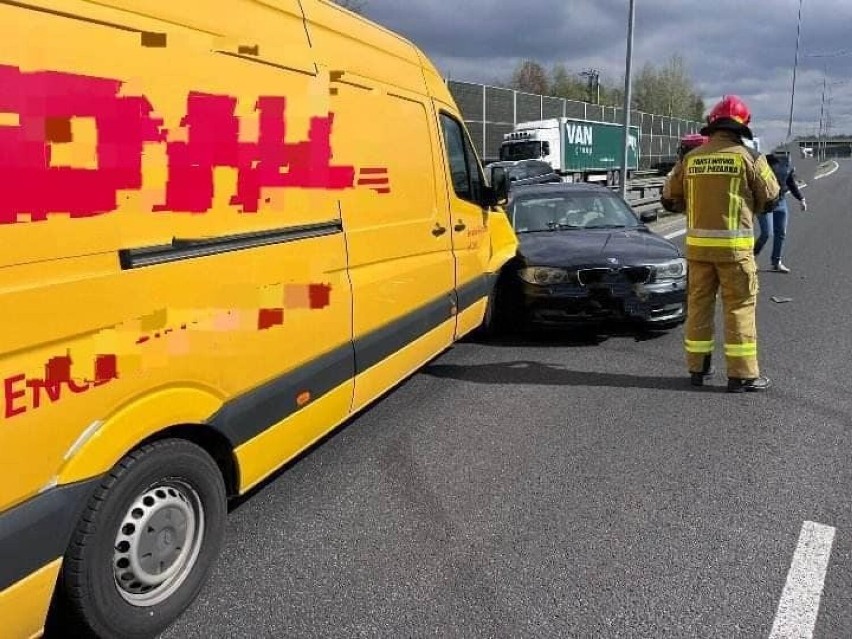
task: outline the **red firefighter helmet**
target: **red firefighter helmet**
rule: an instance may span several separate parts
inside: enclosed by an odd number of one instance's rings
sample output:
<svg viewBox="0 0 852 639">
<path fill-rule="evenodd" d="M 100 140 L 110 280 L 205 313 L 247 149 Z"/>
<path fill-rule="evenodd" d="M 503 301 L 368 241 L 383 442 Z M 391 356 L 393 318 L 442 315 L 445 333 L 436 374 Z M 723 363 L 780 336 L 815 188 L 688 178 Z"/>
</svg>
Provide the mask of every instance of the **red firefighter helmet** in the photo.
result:
<svg viewBox="0 0 852 639">
<path fill-rule="evenodd" d="M 725 95 L 721 101 L 714 106 L 707 118 L 707 125 L 701 130 L 701 134 L 708 135 L 716 130 L 727 129 L 733 131 L 752 140 L 753 136 L 749 127 L 751 116 L 750 110 L 744 101 L 736 95 Z"/>
</svg>

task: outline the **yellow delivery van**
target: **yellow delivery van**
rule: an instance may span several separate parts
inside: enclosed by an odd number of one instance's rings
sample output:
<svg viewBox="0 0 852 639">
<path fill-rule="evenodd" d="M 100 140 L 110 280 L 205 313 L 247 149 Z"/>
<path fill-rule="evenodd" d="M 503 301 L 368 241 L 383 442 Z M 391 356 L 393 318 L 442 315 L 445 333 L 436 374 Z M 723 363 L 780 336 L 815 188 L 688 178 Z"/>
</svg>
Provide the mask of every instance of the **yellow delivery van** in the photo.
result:
<svg viewBox="0 0 852 639">
<path fill-rule="evenodd" d="M 495 276 L 516 250 L 516 238 L 487 183 L 456 106 L 438 72 L 411 43 L 325 0 L 0 0 L 0 380 L 0 636 L 32 637 L 59 623 L 60 636 L 152 637 L 173 622 L 198 594 L 221 543 L 229 498 L 241 495 L 460 338 L 483 324 Z"/>
</svg>

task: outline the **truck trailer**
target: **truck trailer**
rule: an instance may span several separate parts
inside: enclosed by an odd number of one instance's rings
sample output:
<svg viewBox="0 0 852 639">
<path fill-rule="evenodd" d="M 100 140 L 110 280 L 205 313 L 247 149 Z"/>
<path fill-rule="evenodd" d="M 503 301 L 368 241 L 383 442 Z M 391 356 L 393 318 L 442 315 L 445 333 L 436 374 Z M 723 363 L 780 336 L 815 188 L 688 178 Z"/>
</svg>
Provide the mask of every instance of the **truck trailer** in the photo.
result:
<svg viewBox="0 0 852 639">
<path fill-rule="evenodd" d="M 549 163 L 567 182 L 606 182 L 607 186 L 620 183 L 622 172 L 623 125 L 562 117 L 557 118 L 519 123 L 511 133 L 506 134 L 500 148 L 500 160 L 540 159 Z M 628 180 L 638 167 L 640 149 L 639 145 L 640 135 L 639 127 L 631 125 L 628 144 L 627 173 Z"/>
</svg>

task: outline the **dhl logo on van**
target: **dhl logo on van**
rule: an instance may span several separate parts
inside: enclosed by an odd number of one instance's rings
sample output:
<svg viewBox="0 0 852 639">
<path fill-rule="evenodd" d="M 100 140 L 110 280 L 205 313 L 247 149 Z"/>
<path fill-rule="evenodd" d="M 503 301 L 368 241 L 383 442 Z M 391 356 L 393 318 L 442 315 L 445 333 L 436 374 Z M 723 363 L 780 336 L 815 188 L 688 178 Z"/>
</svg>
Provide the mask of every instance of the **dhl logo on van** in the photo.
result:
<svg viewBox="0 0 852 639">
<path fill-rule="evenodd" d="M 3 402 L 2 415 L 7 419 L 19 416 L 46 405 L 58 402 L 69 395 L 79 395 L 110 382 L 118 378 L 116 355 L 99 355 L 94 361 L 95 379 L 78 379 L 71 375 L 72 360 L 69 355 L 53 357 L 45 363 L 43 376 L 32 375 L 22 372 L 7 376 L 2 380 Z"/>
<path fill-rule="evenodd" d="M 381 195 L 391 191 L 386 167 L 333 166 L 331 142 L 334 114 L 311 118 L 307 140 L 287 143 L 287 98 L 282 96 L 259 96 L 254 106 L 259 118 L 257 141 L 240 141 L 240 118 L 236 115 L 237 97 L 190 92 L 180 131 L 168 131 L 145 96 L 119 96 L 123 81 L 52 71 L 25 72 L 16 67 L 0 65 L 0 224 L 46 220 L 50 214 L 61 213 L 77 219 L 115 212 L 119 191 L 143 189 L 142 158 L 145 144 L 166 144 L 168 172 L 164 201 L 152 207 L 152 212 L 206 213 L 214 204 L 214 169 L 228 167 L 237 170 L 237 187 L 229 202 L 243 213 L 258 213 L 262 188 L 275 187 L 334 190 L 366 187 Z M 94 127 L 96 148 L 73 166 L 57 158 L 74 140 L 75 130 Z"/>
<path fill-rule="evenodd" d="M 261 302 L 274 304 L 253 309 L 163 309 L 99 332 L 84 345 L 69 349 L 63 354 L 52 357 L 41 366 L 41 370 L 20 371 L 2 378 L 3 407 L 0 415 L 9 419 L 58 402 L 67 397 L 82 394 L 138 370 L 168 365 L 170 358 L 190 354 L 189 333 L 231 333 L 239 331 L 267 331 L 285 324 L 287 312 L 302 310 L 321 310 L 329 306 L 332 287 L 326 284 L 309 284 L 278 284 L 265 287 L 260 291 Z"/>
</svg>

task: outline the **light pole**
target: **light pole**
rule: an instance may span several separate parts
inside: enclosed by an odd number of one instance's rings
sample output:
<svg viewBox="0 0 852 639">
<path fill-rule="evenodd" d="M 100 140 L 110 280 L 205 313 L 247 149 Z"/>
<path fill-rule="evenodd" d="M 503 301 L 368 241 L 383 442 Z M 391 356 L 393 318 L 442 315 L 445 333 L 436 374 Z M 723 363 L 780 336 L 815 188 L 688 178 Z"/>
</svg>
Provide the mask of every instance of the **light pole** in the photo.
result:
<svg viewBox="0 0 852 639">
<path fill-rule="evenodd" d="M 600 103 L 600 88 L 599 71 L 595 69 L 590 69 L 580 73 L 579 75 L 588 79 L 587 89 L 590 101 L 594 100 L 594 104 L 599 105 Z"/>
<path fill-rule="evenodd" d="M 817 148 L 817 157 L 824 160 L 827 156 L 827 146 L 830 127 L 830 107 L 832 99 L 831 95 L 832 87 L 845 84 L 845 81 L 827 82 L 827 68 L 825 68 L 824 73 L 819 125 L 819 134 Z M 830 97 L 826 98 L 827 89 Z M 828 108 L 826 108 L 826 102 L 828 102 Z"/>
<path fill-rule="evenodd" d="M 825 101 L 825 97 L 827 82 L 827 73 L 824 72 L 822 93 L 819 122 L 819 131 L 817 143 L 817 160 L 821 159 L 822 150 L 823 128 L 823 122 Z"/>
<path fill-rule="evenodd" d="M 626 193 L 628 169 L 628 161 L 629 153 L 632 92 L 632 79 L 631 77 L 632 69 L 633 38 L 635 18 L 635 0 L 630 0 L 629 5 L 629 17 L 625 75 L 624 104 L 623 110 L 624 114 L 624 120 L 622 154 L 622 169 L 619 182 L 619 192 L 622 198 L 626 198 Z"/>
<path fill-rule="evenodd" d="M 817 148 L 817 156 L 819 159 L 821 152 L 820 147 L 826 143 L 822 141 L 823 135 L 823 122 L 826 87 L 828 86 L 827 79 L 827 70 L 828 64 L 824 62 L 823 73 L 823 84 L 820 114 L 819 134 Z M 823 53 L 812 53 L 807 55 L 807 57 L 814 58 L 834 58 L 852 55 L 852 50 L 838 50 L 838 51 Z M 835 82 L 831 85 L 839 84 L 843 84 L 843 82 Z"/>
<path fill-rule="evenodd" d="M 798 61 L 799 59 L 799 51 L 801 28 L 801 21 L 803 0 L 799 0 L 799 5 L 795 57 L 792 81 L 791 102 L 789 119 L 787 137 L 787 143 L 789 143 L 792 133 L 794 106 L 796 83 Z"/>
</svg>

